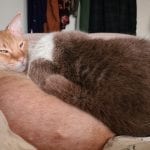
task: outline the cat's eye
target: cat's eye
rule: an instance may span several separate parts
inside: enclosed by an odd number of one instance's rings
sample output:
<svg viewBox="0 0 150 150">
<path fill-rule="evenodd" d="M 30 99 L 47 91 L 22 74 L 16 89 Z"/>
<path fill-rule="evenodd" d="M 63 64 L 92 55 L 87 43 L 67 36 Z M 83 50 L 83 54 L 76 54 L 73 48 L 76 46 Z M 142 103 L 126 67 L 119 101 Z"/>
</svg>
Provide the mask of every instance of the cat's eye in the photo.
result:
<svg viewBox="0 0 150 150">
<path fill-rule="evenodd" d="M 20 49 L 22 49 L 24 45 L 24 42 L 21 42 L 19 45 Z"/>
<path fill-rule="evenodd" d="M 7 50 L 0 50 L 0 53 L 5 53 L 6 54 L 10 52 Z"/>
</svg>

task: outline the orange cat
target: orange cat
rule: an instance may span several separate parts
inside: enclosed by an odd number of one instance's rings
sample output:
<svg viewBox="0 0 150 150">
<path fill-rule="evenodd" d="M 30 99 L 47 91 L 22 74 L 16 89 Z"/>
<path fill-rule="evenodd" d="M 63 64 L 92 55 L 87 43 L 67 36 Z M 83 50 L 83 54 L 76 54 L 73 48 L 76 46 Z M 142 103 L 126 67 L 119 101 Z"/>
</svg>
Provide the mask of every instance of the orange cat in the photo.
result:
<svg viewBox="0 0 150 150">
<path fill-rule="evenodd" d="M 1 31 L 0 32 L 0 70 L 10 70 L 20 72 L 24 71 L 26 67 L 27 61 L 27 42 L 23 36 L 22 32 L 21 31 L 21 16 L 22 15 L 18 14 L 7 27 L 5 30 Z"/>
<path fill-rule="evenodd" d="M 9 26 L 4 31 L 0 32 L 0 41 L 1 45 L 0 54 L 0 108 L 6 117 L 10 127 L 12 131 L 24 138 L 27 141 L 33 145 L 39 150 L 101 150 L 104 145 L 109 138 L 115 136 L 105 125 L 88 114 L 74 107 L 67 104 L 61 100 L 51 95 L 46 94 L 41 90 L 29 79 L 23 74 L 14 72 L 15 71 L 21 72 L 25 69 L 27 53 L 26 48 L 26 42 L 22 37 L 19 30 L 19 22 L 20 16 L 17 16 Z"/>
<path fill-rule="evenodd" d="M 10 127 L 12 131 L 19 135 L 27 141 L 33 145 L 39 150 L 102 150 L 103 146 L 109 138 L 113 136 L 113 134 L 105 125 L 88 114 L 74 107 L 67 104 L 61 100 L 53 96 L 47 94 L 42 91 L 29 79 L 27 79 L 25 75 L 21 75 L 16 73 L 0 72 L 0 108 L 6 117 Z"/>
</svg>

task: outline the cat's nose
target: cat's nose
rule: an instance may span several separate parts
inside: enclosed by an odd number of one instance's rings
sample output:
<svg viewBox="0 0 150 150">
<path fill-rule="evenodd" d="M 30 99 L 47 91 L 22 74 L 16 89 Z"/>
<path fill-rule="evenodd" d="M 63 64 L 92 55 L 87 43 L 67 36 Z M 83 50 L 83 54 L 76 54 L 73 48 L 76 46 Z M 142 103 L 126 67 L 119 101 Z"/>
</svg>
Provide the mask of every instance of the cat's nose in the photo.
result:
<svg viewBox="0 0 150 150">
<path fill-rule="evenodd" d="M 19 58 L 18 61 L 23 62 L 24 60 L 23 56 L 22 58 Z"/>
<path fill-rule="evenodd" d="M 26 59 L 22 57 L 23 58 L 20 58 L 17 60 L 23 64 L 27 63 L 26 62 Z"/>
</svg>

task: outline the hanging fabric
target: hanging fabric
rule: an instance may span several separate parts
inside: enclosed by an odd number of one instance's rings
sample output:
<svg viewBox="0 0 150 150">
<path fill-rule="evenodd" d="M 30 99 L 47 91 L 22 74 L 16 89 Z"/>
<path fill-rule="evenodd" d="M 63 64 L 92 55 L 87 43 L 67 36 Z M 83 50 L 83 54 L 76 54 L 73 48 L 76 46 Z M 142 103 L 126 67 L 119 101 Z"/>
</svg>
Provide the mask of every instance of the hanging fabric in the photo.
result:
<svg viewBox="0 0 150 150">
<path fill-rule="evenodd" d="M 79 0 L 70 0 L 70 14 L 74 15 L 72 16 L 77 16 L 77 13 L 79 4 Z"/>
<path fill-rule="evenodd" d="M 71 14 L 75 16 L 77 15 L 77 11 L 79 2 L 79 0 L 58 0 L 59 5 L 59 9 L 60 23 L 60 27 L 61 31 L 63 28 L 64 30 L 67 24 L 68 26 L 69 22 L 69 17 Z"/>
<path fill-rule="evenodd" d="M 59 11 L 60 23 L 60 27 L 61 29 L 65 29 L 66 25 L 69 24 L 69 18 L 70 14 L 69 10 L 70 6 L 69 8 L 70 4 L 70 0 L 58 0 L 59 6 Z"/>
<path fill-rule="evenodd" d="M 105 32 L 105 13 L 104 4 L 104 0 L 94 0 L 90 1 L 90 6 L 89 21 L 89 25 L 88 32 L 94 33 L 97 32 Z"/>
<path fill-rule="evenodd" d="M 136 4 L 136 0 L 90 0 L 90 3 L 87 9 L 89 12 L 89 18 L 87 15 L 88 13 L 85 13 L 85 17 L 86 16 L 84 19 L 84 14 L 82 16 L 82 11 L 83 11 L 87 10 L 82 8 L 82 7 L 86 5 L 87 5 L 86 0 L 81 0 L 81 16 L 82 18 L 80 20 L 80 29 L 91 33 L 100 32 L 115 32 L 119 33 L 136 34 L 136 18 L 137 12 Z M 88 25 L 87 23 L 85 18 L 87 18 L 88 22 Z M 84 25 L 84 21 L 82 20 L 85 20 L 86 23 Z"/>
<path fill-rule="evenodd" d="M 88 32 L 89 28 L 89 22 L 90 8 L 90 0 L 80 0 L 80 21 L 79 26 L 81 31 L 83 31 Z"/>
<path fill-rule="evenodd" d="M 59 9 L 59 4 L 57 0 L 47 0 L 47 11 L 46 16 L 47 14 L 47 20 L 45 24 L 45 32 L 49 32 L 60 31 L 60 24 Z"/>
<path fill-rule="evenodd" d="M 75 15 L 77 10 L 78 4 L 78 0 L 58 0 L 59 6 L 59 10 L 60 24 L 60 29 L 65 29 L 66 25 L 69 24 L 69 17 L 71 14 Z"/>
<path fill-rule="evenodd" d="M 79 0 L 32 0 L 28 0 L 28 32 L 50 32 L 59 31 L 63 29 L 65 29 L 66 25 L 69 24 L 69 17 L 71 14 L 76 16 L 78 7 Z"/>
<path fill-rule="evenodd" d="M 44 32 L 44 24 L 46 21 L 46 10 L 47 0 L 29 0 L 27 1 L 28 15 L 27 13 L 28 19 L 28 30 L 29 34 L 31 32 Z"/>
</svg>

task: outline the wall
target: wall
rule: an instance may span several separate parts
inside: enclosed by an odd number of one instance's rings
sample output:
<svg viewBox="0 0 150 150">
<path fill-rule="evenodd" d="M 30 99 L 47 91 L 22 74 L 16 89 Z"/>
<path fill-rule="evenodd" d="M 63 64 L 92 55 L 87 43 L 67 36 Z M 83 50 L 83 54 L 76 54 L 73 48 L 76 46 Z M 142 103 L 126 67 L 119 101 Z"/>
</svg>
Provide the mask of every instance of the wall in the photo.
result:
<svg viewBox="0 0 150 150">
<path fill-rule="evenodd" d="M 20 12 L 22 13 L 23 28 L 26 33 L 27 29 L 27 21 L 26 17 L 27 19 L 26 12 L 26 0 L 0 0 L 0 30 L 4 29 L 15 15 L 18 13 L 16 12 Z"/>
<path fill-rule="evenodd" d="M 137 0 L 137 35 L 144 37 L 149 37 L 150 39 L 150 0 Z"/>
</svg>

